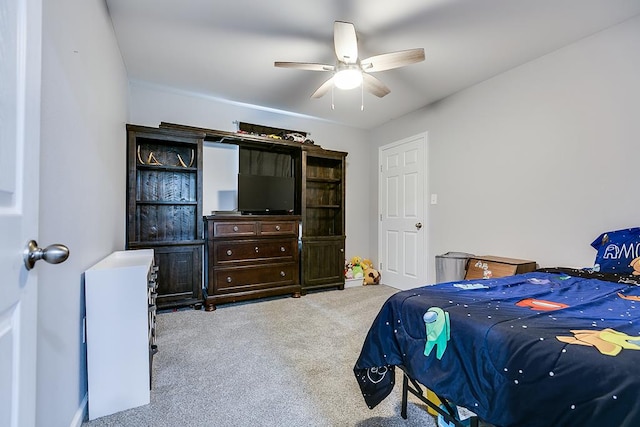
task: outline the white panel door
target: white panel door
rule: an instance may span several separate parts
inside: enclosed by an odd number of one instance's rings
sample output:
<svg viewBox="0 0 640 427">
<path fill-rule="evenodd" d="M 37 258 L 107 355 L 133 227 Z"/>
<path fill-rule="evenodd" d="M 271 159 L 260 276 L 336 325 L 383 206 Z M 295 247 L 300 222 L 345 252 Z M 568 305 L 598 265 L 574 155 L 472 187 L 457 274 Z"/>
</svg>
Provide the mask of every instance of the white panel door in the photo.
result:
<svg viewBox="0 0 640 427">
<path fill-rule="evenodd" d="M 403 290 L 425 285 L 427 279 L 425 198 L 426 182 L 426 134 L 421 134 L 381 147 L 379 151 L 380 176 L 379 181 L 379 250 L 381 279 L 384 284 Z"/>
<path fill-rule="evenodd" d="M 41 0 L 1 0 L 0 5 L 0 361 L 0 426 L 25 427 L 35 426 L 36 364 L 37 277 L 34 271 L 28 272 L 24 265 L 22 253 L 28 240 L 37 238 L 38 206 L 38 181 L 40 118 L 41 22 Z"/>
</svg>

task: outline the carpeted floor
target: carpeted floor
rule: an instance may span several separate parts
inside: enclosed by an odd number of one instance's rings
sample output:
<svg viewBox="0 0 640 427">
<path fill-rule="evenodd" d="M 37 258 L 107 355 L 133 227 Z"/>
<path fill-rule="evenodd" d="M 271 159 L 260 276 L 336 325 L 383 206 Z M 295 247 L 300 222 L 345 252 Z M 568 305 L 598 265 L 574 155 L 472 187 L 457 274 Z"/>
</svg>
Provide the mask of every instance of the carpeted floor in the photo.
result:
<svg viewBox="0 0 640 427">
<path fill-rule="evenodd" d="M 345 426 L 432 427 L 436 425 L 434 418 L 427 413 L 423 405 L 410 401 L 407 421 L 400 417 L 400 380 L 391 396 L 371 411 L 365 404 L 352 371 L 368 329 L 381 306 L 396 289 L 381 285 L 357 287 L 313 293 L 298 299 L 285 297 L 244 303 L 222 305 L 214 312 L 184 310 L 158 314 L 158 352 L 154 359 L 151 404 L 83 423 L 85 427 L 112 426 L 294 426 L 314 427 Z"/>
</svg>

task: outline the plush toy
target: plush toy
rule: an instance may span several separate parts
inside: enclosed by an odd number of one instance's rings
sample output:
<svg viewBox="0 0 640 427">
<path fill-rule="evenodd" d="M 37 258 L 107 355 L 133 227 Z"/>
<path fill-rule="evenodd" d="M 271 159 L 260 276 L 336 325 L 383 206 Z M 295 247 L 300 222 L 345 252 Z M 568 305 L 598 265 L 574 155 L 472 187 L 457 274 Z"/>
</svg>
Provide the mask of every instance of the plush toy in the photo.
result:
<svg viewBox="0 0 640 427">
<path fill-rule="evenodd" d="M 353 279 L 353 266 L 351 263 L 347 263 L 345 267 L 345 278 L 348 279 Z"/>
<path fill-rule="evenodd" d="M 364 271 L 361 265 L 357 264 L 359 265 L 354 265 L 352 269 L 353 273 L 353 278 L 356 279 L 360 279 L 364 277 Z"/>
<path fill-rule="evenodd" d="M 363 268 L 363 270 L 367 270 L 369 268 L 374 268 L 372 261 L 369 259 L 364 259 L 361 261 L 361 265 Z"/>
<path fill-rule="evenodd" d="M 352 266 L 351 267 L 352 273 L 352 278 L 357 279 L 362 279 L 364 276 L 364 270 L 362 264 L 362 258 L 358 256 L 353 256 L 355 257 L 352 257 L 348 265 Z"/>
<path fill-rule="evenodd" d="M 363 279 L 363 285 L 376 284 L 380 283 L 380 275 L 378 271 L 374 269 L 372 261 L 368 259 L 364 259 L 359 256 L 353 256 L 350 261 L 345 264 L 345 279 Z"/>
<path fill-rule="evenodd" d="M 364 270 L 363 286 L 364 285 L 372 285 L 379 284 L 380 280 L 380 273 L 376 270 L 372 268 L 368 268 Z"/>
</svg>

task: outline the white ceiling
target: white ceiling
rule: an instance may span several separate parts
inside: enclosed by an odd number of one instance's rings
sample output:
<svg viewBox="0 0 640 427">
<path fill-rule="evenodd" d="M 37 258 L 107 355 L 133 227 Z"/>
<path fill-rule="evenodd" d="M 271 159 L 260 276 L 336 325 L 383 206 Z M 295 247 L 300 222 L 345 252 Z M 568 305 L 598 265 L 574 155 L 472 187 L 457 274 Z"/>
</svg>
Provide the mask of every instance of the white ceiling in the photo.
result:
<svg viewBox="0 0 640 427">
<path fill-rule="evenodd" d="M 316 117 L 360 128 L 369 129 L 419 108 L 625 20 L 640 13 L 640 0 L 179 0 L 106 0 L 129 78 L 207 95 L 212 97 Z M 311 93 L 332 74 L 321 72 L 274 68 L 274 61 L 335 63 L 333 48 L 333 24 L 335 20 L 353 22 L 358 33 L 360 58 L 387 52 L 421 47 L 425 49 L 426 61 L 403 68 L 375 73 L 392 91 L 383 99 L 364 93 L 364 111 L 360 111 L 361 93 L 359 89 L 346 92 L 335 90 L 335 110 L 331 110 L 331 91 L 321 99 L 310 99 Z"/>
</svg>

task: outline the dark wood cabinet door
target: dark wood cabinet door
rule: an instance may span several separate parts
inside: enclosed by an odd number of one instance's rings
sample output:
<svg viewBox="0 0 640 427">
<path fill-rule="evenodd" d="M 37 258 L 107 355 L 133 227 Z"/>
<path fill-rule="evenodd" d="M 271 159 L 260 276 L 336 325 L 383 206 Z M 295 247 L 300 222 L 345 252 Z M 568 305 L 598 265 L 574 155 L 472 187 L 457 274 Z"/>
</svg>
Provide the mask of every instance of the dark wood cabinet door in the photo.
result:
<svg viewBox="0 0 640 427">
<path fill-rule="evenodd" d="M 317 287 L 336 286 L 340 288 L 344 288 L 344 238 L 320 238 L 316 239 L 304 239 L 302 246 L 302 283 L 303 291 Z"/>
<path fill-rule="evenodd" d="M 202 269 L 202 259 L 203 245 L 195 245 L 191 246 L 178 246 L 158 247 L 154 248 L 156 265 L 159 267 L 157 280 L 158 286 L 157 304 L 159 308 L 166 308 L 181 305 L 197 304 L 201 303 L 202 297 L 201 293 L 202 283 L 201 273 Z"/>
</svg>

